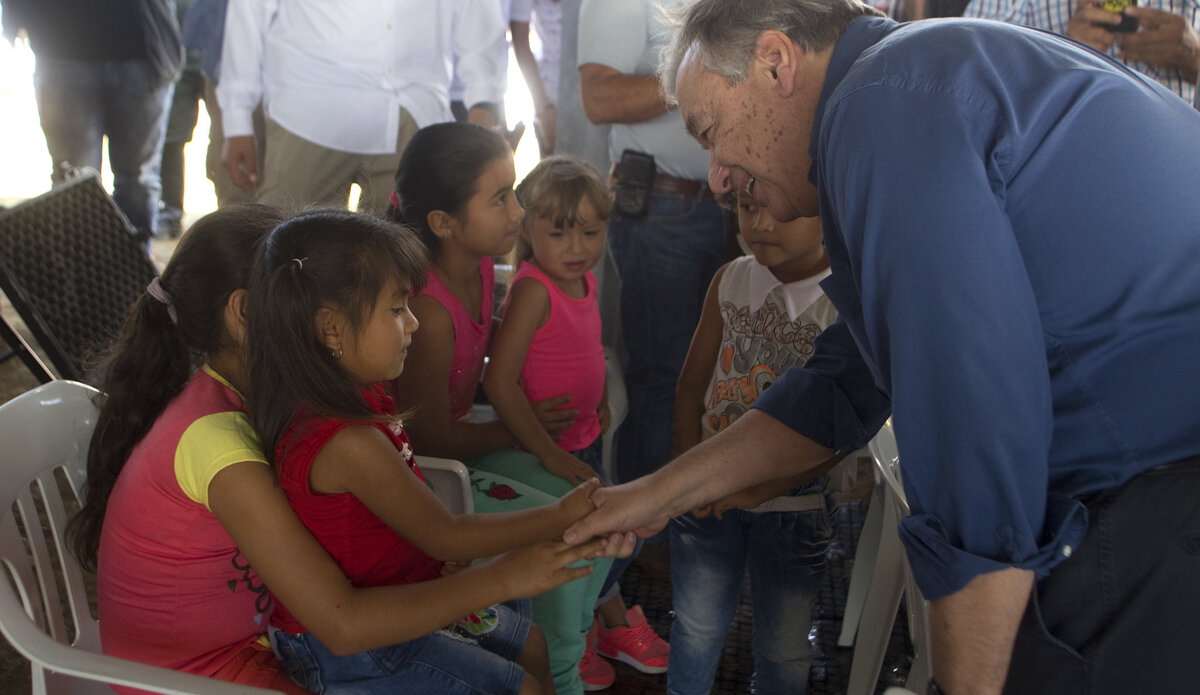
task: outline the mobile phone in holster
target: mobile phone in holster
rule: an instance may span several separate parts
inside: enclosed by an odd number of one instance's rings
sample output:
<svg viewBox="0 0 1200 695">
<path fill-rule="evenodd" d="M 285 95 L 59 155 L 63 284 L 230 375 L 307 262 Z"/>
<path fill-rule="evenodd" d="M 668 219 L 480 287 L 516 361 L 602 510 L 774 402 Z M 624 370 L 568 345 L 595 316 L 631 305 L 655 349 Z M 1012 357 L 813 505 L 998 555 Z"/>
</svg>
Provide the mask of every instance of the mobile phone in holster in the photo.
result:
<svg viewBox="0 0 1200 695">
<path fill-rule="evenodd" d="M 1137 0 L 1101 0 L 1097 5 L 1102 9 L 1111 12 L 1121 14 L 1122 21 L 1118 25 L 1100 24 L 1095 24 L 1111 32 L 1133 32 L 1137 30 L 1138 26 L 1138 21 L 1136 17 L 1125 14 L 1124 11 L 1127 7 L 1133 6 L 1137 6 Z"/>
<path fill-rule="evenodd" d="M 634 218 L 644 217 L 648 214 L 656 171 L 655 161 L 653 155 L 627 149 L 621 155 L 614 198 L 614 209 L 624 216 Z"/>
</svg>

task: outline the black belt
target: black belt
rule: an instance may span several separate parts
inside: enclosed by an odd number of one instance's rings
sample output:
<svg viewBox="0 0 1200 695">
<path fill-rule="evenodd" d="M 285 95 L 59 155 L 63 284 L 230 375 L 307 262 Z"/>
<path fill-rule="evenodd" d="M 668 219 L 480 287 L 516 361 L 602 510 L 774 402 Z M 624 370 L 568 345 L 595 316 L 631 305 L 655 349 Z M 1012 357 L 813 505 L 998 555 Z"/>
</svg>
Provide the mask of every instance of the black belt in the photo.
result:
<svg viewBox="0 0 1200 695">
<path fill-rule="evenodd" d="M 681 178 L 658 172 L 656 172 L 653 184 L 653 190 L 690 197 L 700 196 L 713 199 L 714 195 L 707 182 Z M 610 173 L 610 184 L 614 184 L 619 179 L 620 163 L 613 163 Z"/>
</svg>

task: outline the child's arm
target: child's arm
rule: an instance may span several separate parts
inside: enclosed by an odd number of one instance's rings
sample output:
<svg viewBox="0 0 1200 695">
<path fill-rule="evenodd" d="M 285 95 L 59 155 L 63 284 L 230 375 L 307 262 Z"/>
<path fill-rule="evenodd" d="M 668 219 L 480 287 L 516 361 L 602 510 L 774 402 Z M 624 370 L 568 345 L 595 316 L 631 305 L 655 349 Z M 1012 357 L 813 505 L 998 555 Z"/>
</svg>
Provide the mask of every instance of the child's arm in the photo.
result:
<svg viewBox="0 0 1200 695">
<path fill-rule="evenodd" d="M 291 508 L 270 467 L 258 462 L 244 462 L 230 465 L 215 476 L 209 486 L 209 506 L 270 592 L 309 630 L 336 654 L 345 655 L 407 641 L 438 629 L 477 609 L 502 601 L 537 594 L 588 573 L 591 567 L 567 568 L 582 557 L 600 552 L 600 542 L 575 553 L 552 543 L 539 544 L 502 557 L 486 565 L 468 568 L 450 577 L 401 586 L 355 588 L 334 561 L 306 529 Z"/>
<path fill-rule="evenodd" d="M 470 459 L 511 447 L 516 443 L 511 433 L 498 421 L 486 423 L 457 422 L 452 419 L 449 387 L 454 351 L 454 327 L 449 312 L 432 297 L 418 296 L 409 300 L 409 307 L 420 323 L 420 330 L 414 333 L 403 372 L 396 382 L 396 400 L 398 413 L 413 409 L 413 414 L 406 422 L 406 428 L 417 449 L 448 458 Z"/>
<path fill-rule="evenodd" d="M 442 504 L 433 492 L 409 467 L 390 439 L 374 426 L 350 425 L 336 433 L 315 457 L 309 476 L 309 486 L 316 492 L 328 494 L 351 493 L 390 527 L 428 555 L 440 560 L 460 560 L 491 556 L 532 543 L 559 538 L 566 526 L 594 509 L 588 497 L 598 483 L 583 484 L 554 503 L 536 508 L 505 513 L 453 515 Z"/>
<path fill-rule="evenodd" d="M 504 423 L 526 449 L 538 457 L 546 469 L 574 484 L 594 477 L 595 473 L 588 465 L 561 449 L 539 421 L 520 384 L 520 375 L 534 334 L 548 320 L 550 309 L 549 293 L 543 284 L 532 278 L 523 278 L 511 287 L 508 306 L 503 320 L 492 343 L 489 364 L 483 380 L 483 385 L 488 398 Z"/>
<path fill-rule="evenodd" d="M 716 273 L 706 294 L 699 322 L 696 328 L 677 382 L 674 416 L 674 452 L 677 456 L 695 446 L 701 439 L 701 419 L 705 413 L 704 396 L 718 362 L 723 328 L 723 321 L 720 311 L 718 296 L 719 283 L 727 266 L 722 266 Z"/>
</svg>

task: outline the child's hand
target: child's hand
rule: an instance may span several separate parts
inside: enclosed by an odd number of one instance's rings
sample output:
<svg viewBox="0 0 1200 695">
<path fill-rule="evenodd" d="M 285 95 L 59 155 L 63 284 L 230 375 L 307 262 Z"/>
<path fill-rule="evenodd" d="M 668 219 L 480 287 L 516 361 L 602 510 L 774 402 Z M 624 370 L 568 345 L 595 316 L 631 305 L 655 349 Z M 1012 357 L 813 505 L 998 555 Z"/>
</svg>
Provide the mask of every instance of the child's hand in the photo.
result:
<svg viewBox="0 0 1200 695">
<path fill-rule="evenodd" d="M 594 570 L 592 565 L 570 567 L 584 558 L 594 557 L 603 551 L 606 539 L 597 539 L 576 547 L 571 547 L 559 541 L 541 542 L 503 554 L 487 564 L 496 571 L 498 580 L 504 582 L 507 595 L 513 598 L 524 598 L 542 594 L 574 579 L 588 575 Z"/>
<path fill-rule="evenodd" d="M 545 430 L 552 435 L 572 425 L 579 414 L 578 409 L 563 407 L 573 399 L 567 394 L 557 396 L 531 403 L 535 414 Z M 556 442 L 559 437 L 555 437 Z"/>
<path fill-rule="evenodd" d="M 549 457 L 542 459 L 542 465 L 550 472 L 563 478 L 573 485 L 586 481 L 596 476 L 596 472 L 584 462 L 572 455 L 563 451 L 559 450 Z"/>
<path fill-rule="evenodd" d="M 578 485 L 570 492 L 562 497 L 557 504 L 562 513 L 563 529 L 585 516 L 596 509 L 590 498 L 593 491 L 603 484 L 598 478 L 594 477 Z"/>
</svg>

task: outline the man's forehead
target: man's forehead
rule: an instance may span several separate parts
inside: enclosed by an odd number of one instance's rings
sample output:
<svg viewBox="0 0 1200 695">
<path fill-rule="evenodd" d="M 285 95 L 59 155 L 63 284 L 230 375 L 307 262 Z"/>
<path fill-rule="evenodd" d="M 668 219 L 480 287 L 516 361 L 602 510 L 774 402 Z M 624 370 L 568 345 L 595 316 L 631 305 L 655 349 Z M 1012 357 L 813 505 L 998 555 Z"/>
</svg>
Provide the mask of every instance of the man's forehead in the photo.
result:
<svg viewBox="0 0 1200 695">
<path fill-rule="evenodd" d="M 704 105 L 702 97 L 703 91 L 699 89 L 699 83 L 705 73 L 700 61 L 696 46 L 694 45 L 687 52 L 681 62 L 676 75 L 676 101 L 688 131 L 694 136 L 698 135 L 699 125 L 698 121 L 704 109 Z"/>
</svg>

